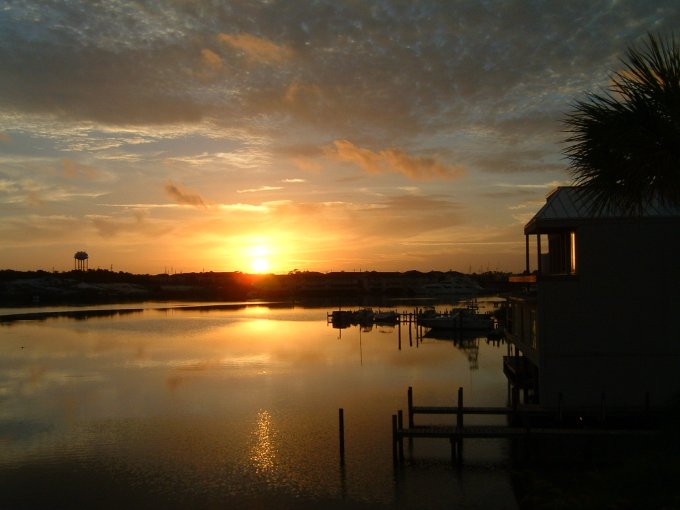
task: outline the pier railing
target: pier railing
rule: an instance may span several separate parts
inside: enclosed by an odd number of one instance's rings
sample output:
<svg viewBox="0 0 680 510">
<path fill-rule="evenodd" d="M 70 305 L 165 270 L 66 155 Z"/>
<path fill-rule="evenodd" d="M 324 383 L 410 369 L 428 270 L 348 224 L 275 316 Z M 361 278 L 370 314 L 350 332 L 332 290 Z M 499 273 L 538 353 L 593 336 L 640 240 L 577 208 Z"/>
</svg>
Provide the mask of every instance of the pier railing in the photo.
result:
<svg viewBox="0 0 680 510">
<path fill-rule="evenodd" d="M 404 426 L 402 409 L 392 416 L 392 441 L 394 462 L 398 463 L 404 461 L 403 442 L 404 438 L 445 438 L 450 440 L 452 461 L 462 462 L 464 439 L 496 438 L 569 437 L 638 436 L 656 434 L 657 430 L 651 427 L 649 401 L 647 396 L 644 407 L 620 409 L 615 413 L 607 414 L 604 404 L 598 408 L 564 408 L 559 404 L 557 408 L 532 405 L 518 405 L 516 399 L 513 407 L 493 407 L 465 406 L 463 400 L 463 388 L 458 389 L 457 406 L 413 406 L 413 390 L 409 386 L 407 395 L 408 407 L 407 412 L 408 424 Z M 465 415 L 495 415 L 508 417 L 507 423 L 500 425 L 466 425 Z M 455 423 L 448 425 L 415 425 L 415 415 L 455 415 Z M 607 422 L 605 418 L 613 415 L 626 418 L 635 417 L 632 421 L 628 418 L 617 425 Z M 583 416 L 589 417 L 598 416 L 596 420 L 587 427 L 583 420 Z"/>
</svg>

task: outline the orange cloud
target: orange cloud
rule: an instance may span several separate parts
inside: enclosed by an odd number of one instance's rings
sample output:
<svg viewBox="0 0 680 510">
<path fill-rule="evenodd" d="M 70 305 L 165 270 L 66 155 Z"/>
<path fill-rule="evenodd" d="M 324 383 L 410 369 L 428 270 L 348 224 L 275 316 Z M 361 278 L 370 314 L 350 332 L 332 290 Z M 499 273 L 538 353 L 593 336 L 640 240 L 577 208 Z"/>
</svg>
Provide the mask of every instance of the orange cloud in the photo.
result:
<svg viewBox="0 0 680 510">
<path fill-rule="evenodd" d="M 218 40 L 234 48 L 243 51 L 250 59 L 263 63 L 272 63 L 286 61 L 291 55 L 291 51 L 287 46 L 278 45 L 267 39 L 261 38 L 248 34 L 231 35 L 222 33 L 218 35 Z"/>
<path fill-rule="evenodd" d="M 308 172 L 319 172 L 321 169 L 321 165 L 315 161 L 309 158 L 303 157 L 292 158 L 293 163 L 301 170 Z"/>
<path fill-rule="evenodd" d="M 178 204 L 189 205 L 207 208 L 207 203 L 198 193 L 187 191 L 172 182 L 168 182 L 165 186 L 166 194 Z"/>
<path fill-rule="evenodd" d="M 448 179 L 461 177 L 464 173 L 464 169 L 458 166 L 446 165 L 430 157 L 418 157 L 412 156 L 400 149 L 392 148 L 384 149 L 377 152 L 356 146 L 347 140 L 335 140 L 332 148 L 328 148 L 326 152 L 327 156 L 343 161 L 354 163 L 367 173 L 400 173 L 411 179 Z"/>
<path fill-rule="evenodd" d="M 205 48 L 201 50 L 201 58 L 203 65 L 207 68 L 212 71 L 219 71 L 223 67 L 223 63 L 221 57 L 216 53 L 209 49 Z"/>
</svg>

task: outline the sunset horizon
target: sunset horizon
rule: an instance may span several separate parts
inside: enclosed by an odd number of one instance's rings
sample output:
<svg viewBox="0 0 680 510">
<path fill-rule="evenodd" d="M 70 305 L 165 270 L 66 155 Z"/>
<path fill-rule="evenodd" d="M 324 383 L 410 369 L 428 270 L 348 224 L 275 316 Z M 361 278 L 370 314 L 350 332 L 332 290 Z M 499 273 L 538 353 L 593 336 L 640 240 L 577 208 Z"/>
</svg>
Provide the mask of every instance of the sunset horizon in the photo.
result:
<svg viewBox="0 0 680 510">
<path fill-rule="evenodd" d="M 285 274 L 292 271 L 399 271 L 520 272 L 525 268 L 523 226 L 535 214 L 553 188 L 572 183 L 564 155 L 564 114 L 587 91 L 607 87 L 610 71 L 620 69 L 627 46 L 641 42 L 650 29 L 667 34 L 680 23 L 680 9 L 672 2 L 575 5 L 501 4 L 485 6 L 462 2 L 371 3 L 252 2 L 196 8 L 183 2 L 167 2 L 161 10 L 122 0 L 95 5 L 69 1 L 50 5 L 11 1 L 0 14 L 0 117 L 0 237 L 0 269 L 69 271 L 76 251 L 87 251 L 91 268 L 156 275 L 170 268 L 183 272 L 220 271 Z"/>
</svg>

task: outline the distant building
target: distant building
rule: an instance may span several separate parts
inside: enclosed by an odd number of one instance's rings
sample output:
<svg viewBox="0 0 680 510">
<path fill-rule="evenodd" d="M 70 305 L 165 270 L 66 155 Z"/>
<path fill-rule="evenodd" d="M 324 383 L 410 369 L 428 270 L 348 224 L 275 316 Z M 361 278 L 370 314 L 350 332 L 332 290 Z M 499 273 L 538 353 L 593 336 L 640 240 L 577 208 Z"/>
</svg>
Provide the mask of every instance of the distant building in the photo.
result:
<svg viewBox="0 0 680 510">
<path fill-rule="evenodd" d="M 74 270 L 88 270 L 88 263 L 89 255 L 84 251 L 77 251 L 74 256 Z"/>
<path fill-rule="evenodd" d="M 527 291 L 510 299 L 509 338 L 521 358 L 507 358 L 505 369 L 512 383 L 528 387 L 528 394 L 541 404 L 554 406 L 560 399 L 564 405 L 597 405 L 606 400 L 606 406 L 640 406 L 649 398 L 652 405 L 665 403 L 680 393 L 680 209 L 658 205 L 647 207 L 642 216 L 633 217 L 620 214 L 592 215 L 576 187 L 560 187 L 548 195 L 546 203 L 525 226 L 527 267 L 524 275 L 511 278 L 527 286 Z M 536 250 L 537 269 L 529 268 L 530 252 Z"/>
</svg>

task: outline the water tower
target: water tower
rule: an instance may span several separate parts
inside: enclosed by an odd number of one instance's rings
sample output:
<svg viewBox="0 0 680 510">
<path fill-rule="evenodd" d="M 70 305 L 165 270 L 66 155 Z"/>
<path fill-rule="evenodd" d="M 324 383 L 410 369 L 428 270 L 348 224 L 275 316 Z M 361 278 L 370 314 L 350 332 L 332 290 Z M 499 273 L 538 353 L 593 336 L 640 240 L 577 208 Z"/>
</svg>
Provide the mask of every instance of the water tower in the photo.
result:
<svg viewBox="0 0 680 510">
<path fill-rule="evenodd" d="M 74 269 L 79 270 L 88 270 L 88 254 L 84 251 L 77 251 L 74 256 Z"/>
</svg>

